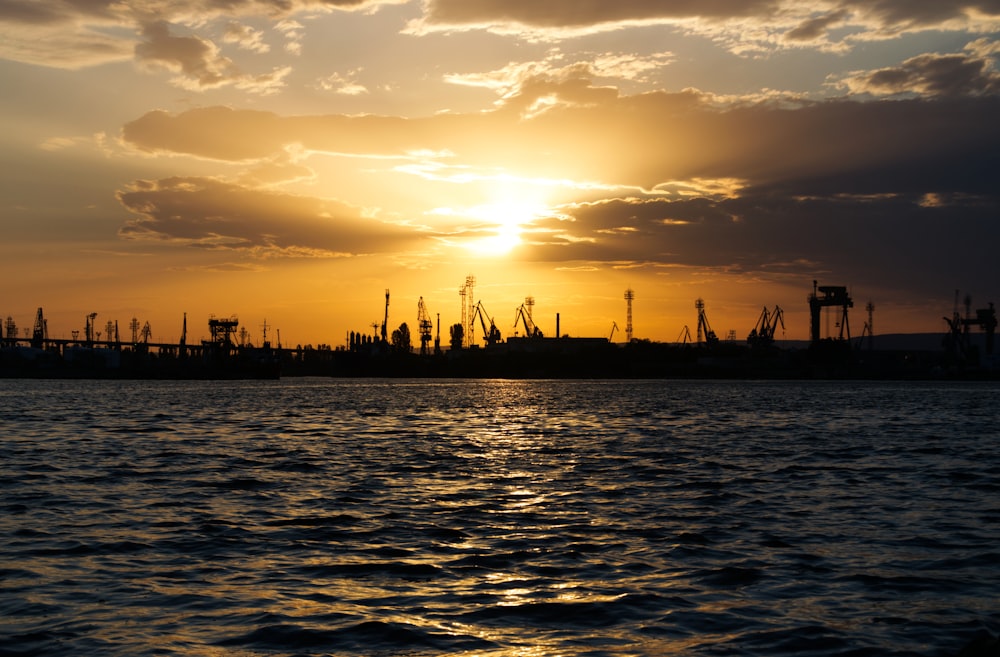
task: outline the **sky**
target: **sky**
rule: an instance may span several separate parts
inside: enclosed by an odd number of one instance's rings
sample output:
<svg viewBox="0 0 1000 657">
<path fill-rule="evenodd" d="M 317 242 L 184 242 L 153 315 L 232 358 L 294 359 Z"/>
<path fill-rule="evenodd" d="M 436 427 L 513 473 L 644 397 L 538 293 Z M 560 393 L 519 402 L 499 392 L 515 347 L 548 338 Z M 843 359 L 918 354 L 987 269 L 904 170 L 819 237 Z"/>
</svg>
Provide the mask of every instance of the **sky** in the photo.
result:
<svg viewBox="0 0 1000 657">
<path fill-rule="evenodd" d="M 29 330 L 42 306 L 51 338 L 68 338 L 96 312 L 95 327 L 115 320 L 125 340 L 132 317 L 150 324 L 153 341 L 176 342 L 187 314 L 188 342 L 207 337 L 208 316 L 237 317 L 255 340 L 280 338 L 283 345 L 344 345 L 350 331 L 374 333 L 390 290 L 389 331 L 406 322 L 414 334 L 421 297 L 446 344 L 449 326 L 461 320 L 462 286 L 474 276 L 472 295 L 506 338 L 515 335 L 515 313 L 529 296 L 539 329 L 575 336 L 625 338 L 628 289 L 632 289 L 633 337 L 671 343 L 697 324 L 697 298 L 717 335 L 745 339 L 765 307 L 784 310 L 784 339 L 808 338 L 808 298 L 814 284 L 847 286 L 854 300 L 849 329 L 860 336 L 872 303 L 875 333 L 943 331 L 959 296 L 980 308 L 1000 297 L 1000 0 L 614 0 L 5 0 L 0 5 L 0 275 L 0 315 Z"/>
</svg>

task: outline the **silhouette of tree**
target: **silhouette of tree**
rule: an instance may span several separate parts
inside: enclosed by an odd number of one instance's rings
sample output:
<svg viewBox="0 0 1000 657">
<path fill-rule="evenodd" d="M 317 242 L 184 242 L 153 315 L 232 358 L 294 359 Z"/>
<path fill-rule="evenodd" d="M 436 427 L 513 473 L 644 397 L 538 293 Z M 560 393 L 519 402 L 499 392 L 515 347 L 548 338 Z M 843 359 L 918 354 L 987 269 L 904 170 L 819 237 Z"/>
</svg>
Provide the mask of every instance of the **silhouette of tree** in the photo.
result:
<svg viewBox="0 0 1000 657">
<path fill-rule="evenodd" d="M 450 348 L 453 350 L 458 350 L 462 349 L 464 338 L 464 327 L 459 322 L 450 327 Z"/>
<path fill-rule="evenodd" d="M 410 331 L 408 325 L 404 322 L 399 327 L 399 328 L 393 331 L 391 337 L 391 343 L 394 351 L 405 353 L 409 353 L 412 348 Z"/>
</svg>

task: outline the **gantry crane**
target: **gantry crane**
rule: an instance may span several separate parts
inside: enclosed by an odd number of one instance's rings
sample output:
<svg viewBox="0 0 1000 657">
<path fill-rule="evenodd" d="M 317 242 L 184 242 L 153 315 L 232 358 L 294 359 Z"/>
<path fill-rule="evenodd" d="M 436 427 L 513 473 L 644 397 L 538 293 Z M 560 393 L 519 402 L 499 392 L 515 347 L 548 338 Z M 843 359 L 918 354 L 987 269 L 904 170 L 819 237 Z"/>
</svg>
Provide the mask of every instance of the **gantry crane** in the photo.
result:
<svg viewBox="0 0 1000 657">
<path fill-rule="evenodd" d="M 428 352 L 428 345 L 432 338 L 433 324 L 431 320 L 422 296 L 418 300 L 418 315 L 417 322 L 420 339 L 420 354 L 425 356 Z"/>
<path fill-rule="evenodd" d="M 813 344 L 819 343 L 821 339 L 820 330 L 820 310 L 824 307 L 833 307 L 840 306 L 842 310 L 840 319 L 835 323 L 839 328 L 839 340 L 850 340 L 850 332 L 848 320 L 848 308 L 853 307 L 853 301 L 849 295 L 846 286 L 819 286 L 814 279 L 814 291 L 808 298 L 810 309 L 810 336 Z"/>
<path fill-rule="evenodd" d="M 476 305 L 474 311 L 472 321 L 474 323 L 476 317 L 478 317 L 484 332 L 484 340 L 488 346 L 492 346 L 502 342 L 502 337 L 493 320 L 488 314 L 480 301 Z M 489 320 L 489 329 L 486 325 L 486 320 Z"/>
</svg>

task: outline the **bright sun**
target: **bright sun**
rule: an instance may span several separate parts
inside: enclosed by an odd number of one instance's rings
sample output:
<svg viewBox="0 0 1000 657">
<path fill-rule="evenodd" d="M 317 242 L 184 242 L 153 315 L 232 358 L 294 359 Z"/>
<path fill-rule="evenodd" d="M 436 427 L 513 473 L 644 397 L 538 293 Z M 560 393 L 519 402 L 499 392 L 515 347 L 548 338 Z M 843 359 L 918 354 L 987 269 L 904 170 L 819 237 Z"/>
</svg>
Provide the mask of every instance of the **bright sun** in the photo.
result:
<svg viewBox="0 0 1000 657">
<path fill-rule="evenodd" d="M 503 200 L 497 202 L 476 206 L 467 211 L 468 215 L 488 226 L 495 231 L 495 234 L 465 242 L 464 246 L 475 253 L 483 255 L 505 255 L 521 243 L 522 227 L 548 212 L 546 206 L 539 201 L 513 200 Z"/>
</svg>

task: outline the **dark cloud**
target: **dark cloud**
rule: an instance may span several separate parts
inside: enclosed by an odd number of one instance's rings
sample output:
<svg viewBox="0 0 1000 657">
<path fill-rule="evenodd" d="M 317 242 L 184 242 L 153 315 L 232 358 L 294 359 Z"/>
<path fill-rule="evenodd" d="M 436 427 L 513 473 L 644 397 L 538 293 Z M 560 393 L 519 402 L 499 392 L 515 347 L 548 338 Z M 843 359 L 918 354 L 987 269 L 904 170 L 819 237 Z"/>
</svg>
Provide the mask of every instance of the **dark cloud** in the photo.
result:
<svg viewBox="0 0 1000 657">
<path fill-rule="evenodd" d="M 965 18 L 968 13 L 973 12 L 995 17 L 1000 16 L 1000 0 L 959 0 L 942 2 L 937 0 L 841 0 L 841 6 L 853 12 L 863 15 L 869 15 L 877 18 L 881 24 L 889 28 L 906 29 L 939 25 L 949 20 Z"/>
<path fill-rule="evenodd" d="M 335 257 L 391 252 L 420 239 L 412 230 L 364 217 L 358 209 L 333 201 L 251 189 L 207 178 L 176 177 L 157 181 L 137 181 L 128 189 L 117 194 L 120 203 L 138 217 L 119 230 L 123 239 L 155 240 L 212 249 L 244 251 L 258 256 Z"/>
<path fill-rule="evenodd" d="M 317 8 L 330 8 L 346 10 L 356 10 L 375 5 L 395 2 L 396 0 L 177 0 L 166 3 L 161 0 L 134 0 L 124 3 L 119 0 L 4 0 L 0 5 L 0 21 L 10 21 L 32 24 L 68 22 L 78 20 L 109 19 L 142 21 L 152 15 L 166 21 L 182 18 L 200 17 L 209 18 L 221 15 L 240 15 L 263 14 L 277 17 Z"/>
<path fill-rule="evenodd" d="M 428 0 L 425 4 L 425 12 L 430 22 L 448 24 L 477 23 L 514 23 L 545 28 L 574 27 L 618 22 L 697 17 L 739 17 L 772 13 L 780 3 L 776 0 L 620 0 L 613 2 L 580 2 L 576 0 L 549 0 L 542 2 L 535 0 Z"/>
<path fill-rule="evenodd" d="M 1000 284 L 1000 268 L 996 267 L 995 245 L 1000 239 L 1000 223 L 994 220 L 1000 207 L 996 199 L 952 199 L 953 203 L 928 204 L 915 197 L 793 199 L 751 192 L 737 199 L 668 201 L 644 199 L 614 199 L 562 209 L 573 221 L 551 219 L 537 224 L 532 246 L 523 254 L 526 259 L 555 262 L 631 262 L 663 267 L 676 266 L 704 269 L 722 269 L 745 276 L 780 278 L 789 275 L 807 278 L 831 273 L 868 286 L 920 294 L 973 284 L 995 290 Z M 562 237 L 571 230 L 573 240 Z"/>
<path fill-rule="evenodd" d="M 257 92 L 273 89 L 280 81 L 281 70 L 252 76 L 237 74 L 231 61 L 220 56 L 211 41 L 194 36 L 180 37 L 169 33 L 169 25 L 177 23 L 200 29 L 212 20 L 222 17 L 263 16 L 277 22 L 286 17 L 319 8 L 357 11 L 383 4 L 395 4 L 401 0 L 184 0 L 129 0 L 3 0 L 0 4 L 0 58 L 59 68 L 74 69 L 127 59 L 133 54 L 140 63 L 154 63 L 183 73 L 180 81 L 190 88 L 201 89 L 230 83 Z M 231 24 L 224 38 L 259 52 L 266 49 L 259 35 L 245 28 L 234 31 Z M 135 48 L 134 31 L 142 32 L 144 40 Z"/>
<path fill-rule="evenodd" d="M 829 28 L 843 21 L 848 15 L 847 10 L 841 10 L 806 20 L 785 34 L 785 38 L 792 41 L 809 41 L 817 39 L 824 36 Z"/>
<path fill-rule="evenodd" d="M 962 54 L 931 54 L 921 55 L 908 59 L 898 66 L 854 73 L 839 82 L 855 93 L 868 93 L 876 95 L 913 94 L 923 96 L 946 96 L 951 97 L 985 95 L 1000 95 L 1000 73 L 993 69 L 992 61 L 988 58 Z"/>
<path fill-rule="evenodd" d="M 515 24 L 543 29 L 577 28 L 607 24 L 647 21 L 668 21 L 693 18 L 716 20 L 752 18 L 775 25 L 789 16 L 796 14 L 809 14 L 811 8 L 780 0 L 619 0 L 615 2 L 580 2 L 576 0 L 550 0 L 543 2 L 528 0 L 425 0 L 425 20 L 430 24 L 479 26 L 486 25 Z M 960 0 L 956 2 L 942 2 L 938 0 L 842 0 L 833 10 L 820 17 L 809 16 L 788 34 L 789 40 L 809 40 L 817 38 L 831 25 L 851 17 L 867 22 L 882 30 L 890 31 L 942 25 L 948 21 L 967 18 L 967 14 L 976 12 L 991 16 L 1000 16 L 1000 3 L 996 0 Z"/>
</svg>

